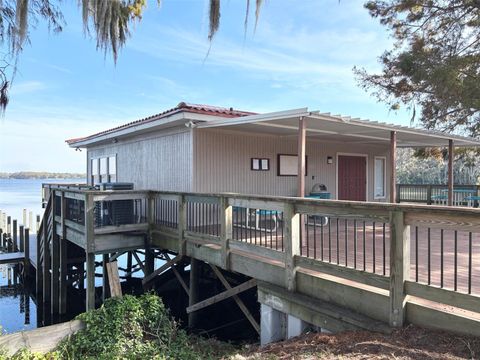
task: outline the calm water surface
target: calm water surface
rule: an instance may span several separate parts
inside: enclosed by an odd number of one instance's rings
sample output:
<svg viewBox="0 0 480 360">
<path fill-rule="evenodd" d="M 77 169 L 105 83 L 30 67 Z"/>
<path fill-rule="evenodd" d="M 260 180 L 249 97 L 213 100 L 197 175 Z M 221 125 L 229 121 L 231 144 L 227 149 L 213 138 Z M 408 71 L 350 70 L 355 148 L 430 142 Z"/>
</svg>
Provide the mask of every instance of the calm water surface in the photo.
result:
<svg viewBox="0 0 480 360">
<path fill-rule="evenodd" d="M 37 326 L 36 321 L 37 317 L 35 304 L 24 287 L 19 283 L 17 274 L 15 272 L 15 267 L 4 265 L 0 265 L 0 326 L 3 330 L 9 333 L 22 330 L 35 328 Z M 9 179 L 0 179 L 0 211 L 7 213 L 13 219 L 17 219 L 19 224 L 22 223 L 23 214 L 23 208 L 33 212 L 33 215 L 42 215 L 43 211 L 41 205 L 41 184 L 49 182 L 52 183 L 66 183 L 79 182 L 79 179 L 57 179 L 47 180 L 27 179 L 23 180 Z"/>
</svg>

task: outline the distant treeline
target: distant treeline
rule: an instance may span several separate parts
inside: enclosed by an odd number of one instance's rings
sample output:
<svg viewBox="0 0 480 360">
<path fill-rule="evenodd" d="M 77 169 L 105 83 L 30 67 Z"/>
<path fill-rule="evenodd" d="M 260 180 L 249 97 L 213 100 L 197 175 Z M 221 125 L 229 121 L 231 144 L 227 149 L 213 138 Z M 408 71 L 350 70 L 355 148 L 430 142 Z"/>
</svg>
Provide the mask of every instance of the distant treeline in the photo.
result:
<svg viewBox="0 0 480 360">
<path fill-rule="evenodd" d="M 86 174 L 74 173 L 64 173 L 42 172 L 35 172 L 24 171 L 20 172 L 16 172 L 12 173 L 0 172 L 0 179 L 77 179 L 86 178 Z"/>
</svg>

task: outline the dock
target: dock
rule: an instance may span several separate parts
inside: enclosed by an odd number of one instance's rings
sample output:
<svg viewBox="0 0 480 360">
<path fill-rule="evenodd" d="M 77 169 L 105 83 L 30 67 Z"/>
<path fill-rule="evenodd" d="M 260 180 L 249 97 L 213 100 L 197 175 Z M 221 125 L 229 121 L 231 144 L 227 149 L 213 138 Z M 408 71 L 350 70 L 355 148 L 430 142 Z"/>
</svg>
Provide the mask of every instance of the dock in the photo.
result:
<svg viewBox="0 0 480 360">
<path fill-rule="evenodd" d="M 387 332 L 410 323 L 454 332 L 480 335 L 480 210 L 474 208 L 320 200 L 303 198 L 151 191 L 101 191 L 50 186 L 45 211 L 37 233 L 29 236 L 28 261 L 35 284 L 36 299 L 52 316 L 66 313 L 69 306 L 66 300 L 67 287 L 72 287 L 85 294 L 84 303 L 87 310 L 93 309 L 109 296 L 120 291 L 118 281 L 129 278 L 135 273 L 141 274 L 145 290 L 170 271 L 188 298 L 189 325 L 194 326 L 203 309 L 232 298 L 264 343 L 293 335 L 308 324 L 330 331 L 363 329 Z M 199 296 L 200 264 L 209 268 L 224 288 L 210 298 Z M 260 320 L 245 305 L 238 295 L 252 288 L 256 290 L 261 309 Z M 230 272 L 243 275 L 247 280 L 240 284 L 230 284 L 225 275 Z M 24 251 L 7 254 L 12 262 L 27 258 Z M 116 262 L 120 256 L 127 256 L 127 266 L 117 270 Z M 289 324 L 281 335 L 276 330 L 279 323 Z M 102 289 L 95 289 L 95 277 L 102 279 Z M 155 259 L 163 260 L 162 265 L 155 269 Z M 190 279 L 186 281 L 180 274 L 187 271 Z"/>
</svg>

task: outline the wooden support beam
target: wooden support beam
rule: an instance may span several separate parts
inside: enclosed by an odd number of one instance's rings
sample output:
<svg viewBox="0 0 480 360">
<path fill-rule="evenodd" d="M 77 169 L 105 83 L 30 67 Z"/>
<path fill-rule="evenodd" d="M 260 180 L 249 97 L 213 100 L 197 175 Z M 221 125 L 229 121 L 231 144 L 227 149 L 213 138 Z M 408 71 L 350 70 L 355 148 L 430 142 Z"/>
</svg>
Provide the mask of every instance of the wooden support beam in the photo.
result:
<svg viewBox="0 0 480 360">
<path fill-rule="evenodd" d="M 119 278 L 118 267 L 117 261 L 107 262 L 106 266 L 110 288 L 110 293 L 112 297 L 122 297 L 122 291 L 120 282 Z"/>
<path fill-rule="evenodd" d="M 168 261 L 149 275 L 145 277 L 142 281 L 142 283 L 144 286 L 150 282 L 152 280 L 158 275 L 159 275 L 178 262 L 182 259 L 182 256 L 178 255 L 177 256 L 173 258 L 174 259 Z"/>
<path fill-rule="evenodd" d="M 141 268 L 144 273 L 145 276 L 147 276 L 147 272 L 145 267 L 143 263 L 137 254 L 135 250 L 134 251 L 133 249 L 132 254 L 136 261 L 138 266 Z"/>
<path fill-rule="evenodd" d="M 305 197 L 305 172 L 306 164 L 305 160 L 306 152 L 306 120 L 303 116 L 299 118 L 298 135 L 298 160 L 297 183 L 297 188 L 298 197 Z"/>
<path fill-rule="evenodd" d="M 109 260 L 109 254 L 103 254 L 102 257 L 102 302 L 106 302 L 105 301 L 108 297 L 108 291 L 109 285 L 108 287 L 109 280 L 109 276 L 108 272 L 107 267 Z"/>
<path fill-rule="evenodd" d="M 67 230 L 65 225 L 66 215 L 66 199 L 63 191 L 61 194 L 61 233 L 59 247 L 59 258 L 60 262 L 59 267 L 59 314 L 66 314 L 67 310 L 67 245 Z"/>
<path fill-rule="evenodd" d="M 453 206 L 453 194 L 454 182 L 453 171 L 454 149 L 454 145 L 453 140 L 449 139 L 448 154 L 448 206 Z"/>
<path fill-rule="evenodd" d="M 260 333 L 260 326 L 238 295 L 233 295 L 233 299 L 237 304 L 248 320 L 254 328 L 259 335 Z M 219 280 L 221 281 L 223 285 L 227 290 L 232 289 L 231 285 L 228 282 L 220 271 L 217 267 L 211 264 L 210 265 L 210 266 Z"/>
<path fill-rule="evenodd" d="M 390 176 L 390 202 L 395 204 L 396 200 L 396 165 L 397 135 L 396 131 L 391 131 L 390 142 L 390 169 L 391 167 Z"/>
<path fill-rule="evenodd" d="M 86 311 L 95 309 L 95 254 L 91 251 L 94 247 L 94 205 L 93 196 L 86 194 L 85 197 L 85 217 L 84 215 L 85 223 L 85 228 L 86 260 Z"/>
<path fill-rule="evenodd" d="M 59 236 L 54 233 L 52 236 L 51 257 L 51 314 L 59 314 L 59 277 L 60 257 L 59 251 L 60 247 L 59 244 L 60 240 Z"/>
<path fill-rule="evenodd" d="M 129 251 L 127 253 L 127 277 L 130 278 L 131 278 L 132 270 L 132 253 L 133 252 Z"/>
<path fill-rule="evenodd" d="M 95 255 L 92 253 L 86 253 L 86 311 L 93 310 L 95 309 Z"/>
<path fill-rule="evenodd" d="M 410 279 L 410 225 L 405 225 L 404 218 L 404 213 L 396 210 L 391 212 L 390 233 L 390 322 L 390 326 L 397 327 L 403 327 L 406 316 L 406 299 L 405 282 Z"/>
<path fill-rule="evenodd" d="M 191 257 L 190 266 L 189 294 L 189 306 L 192 306 L 199 301 L 200 297 L 200 288 L 199 284 L 200 280 L 200 261 L 195 259 L 196 258 Z M 188 314 L 188 324 L 189 328 L 193 328 L 197 325 L 198 321 L 198 314 L 194 312 Z"/>
<path fill-rule="evenodd" d="M 301 240 L 300 225 L 301 216 L 295 212 L 295 207 L 292 203 L 285 206 L 284 217 L 284 237 L 285 259 L 285 275 L 286 273 L 285 285 L 289 291 L 296 291 L 296 273 L 295 256 L 300 255 L 300 244 Z"/>
<path fill-rule="evenodd" d="M 177 279 L 180 283 L 182 287 L 189 296 L 190 292 L 189 288 L 186 284 L 183 278 L 178 271 L 175 266 L 176 265 L 173 265 L 172 264 L 171 269 L 176 277 L 177 277 Z M 166 253 L 165 252 L 165 256 L 168 261 L 170 261 L 171 260 L 168 254 Z"/>
<path fill-rule="evenodd" d="M 235 287 L 229 289 L 225 291 L 214 296 L 187 307 L 186 311 L 189 314 L 229 298 L 240 293 L 245 291 L 257 285 L 256 279 L 251 279 Z"/>
</svg>

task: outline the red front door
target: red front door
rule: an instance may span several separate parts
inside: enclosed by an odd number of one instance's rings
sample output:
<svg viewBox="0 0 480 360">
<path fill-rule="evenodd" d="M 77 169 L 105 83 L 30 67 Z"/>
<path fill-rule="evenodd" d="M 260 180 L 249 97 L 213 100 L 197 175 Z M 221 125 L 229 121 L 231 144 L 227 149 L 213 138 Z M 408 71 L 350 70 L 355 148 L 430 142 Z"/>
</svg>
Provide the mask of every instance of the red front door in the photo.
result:
<svg viewBox="0 0 480 360">
<path fill-rule="evenodd" d="M 366 199 L 366 157 L 360 156 L 338 155 L 338 194 L 337 198 L 340 200 L 365 201 Z"/>
</svg>

